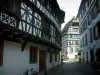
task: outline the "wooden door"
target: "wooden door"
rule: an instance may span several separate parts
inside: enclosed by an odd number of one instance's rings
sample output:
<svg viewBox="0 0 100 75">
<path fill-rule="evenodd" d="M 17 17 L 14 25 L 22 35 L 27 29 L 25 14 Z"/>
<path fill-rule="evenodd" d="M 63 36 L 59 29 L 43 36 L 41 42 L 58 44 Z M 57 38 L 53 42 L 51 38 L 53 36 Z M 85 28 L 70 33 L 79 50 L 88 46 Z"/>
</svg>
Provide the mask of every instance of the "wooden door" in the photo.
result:
<svg viewBox="0 0 100 75">
<path fill-rule="evenodd" d="M 95 65 L 95 60 L 94 49 L 93 49 L 91 50 L 90 51 L 90 65 L 93 66 Z"/>
<path fill-rule="evenodd" d="M 46 51 L 40 51 L 39 54 L 39 71 L 41 71 L 45 69 L 45 66 L 46 58 L 45 56 L 46 54 L 45 55 Z"/>
<path fill-rule="evenodd" d="M 96 61 L 99 62 L 100 62 L 100 49 L 99 47 L 96 51 L 96 59 L 97 57 Z"/>
</svg>

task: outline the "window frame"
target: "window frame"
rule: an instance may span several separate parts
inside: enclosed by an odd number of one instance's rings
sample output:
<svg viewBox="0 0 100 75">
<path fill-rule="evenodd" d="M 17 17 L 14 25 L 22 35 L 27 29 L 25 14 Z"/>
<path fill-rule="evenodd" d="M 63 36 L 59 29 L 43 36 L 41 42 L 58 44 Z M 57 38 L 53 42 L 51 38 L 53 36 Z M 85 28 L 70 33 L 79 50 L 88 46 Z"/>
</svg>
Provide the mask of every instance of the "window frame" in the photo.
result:
<svg viewBox="0 0 100 75">
<path fill-rule="evenodd" d="M 94 38 L 94 40 L 96 40 L 100 38 L 100 29 L 99 31 L 100 25 L 99 26 L 100 22 L 100 21 L 98 22 L 97 23 L 93 28 Z"/>
</svg>

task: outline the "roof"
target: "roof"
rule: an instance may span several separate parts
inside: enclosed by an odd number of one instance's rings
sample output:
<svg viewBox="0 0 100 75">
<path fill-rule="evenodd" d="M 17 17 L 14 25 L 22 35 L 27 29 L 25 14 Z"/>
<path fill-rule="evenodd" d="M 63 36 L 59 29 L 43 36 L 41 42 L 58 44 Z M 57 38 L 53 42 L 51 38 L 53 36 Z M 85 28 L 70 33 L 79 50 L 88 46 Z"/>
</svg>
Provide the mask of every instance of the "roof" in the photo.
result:
<svg viewBox="0 0 100 75">
<path fill-rule="evenodd" d="M 77 17 L 79 17 L 79 14 L 82 8 L 83 8 L 83 4 L 88 0 L 81 0 L 81 1 L 78 11 Z"/>
<path fill-rule="evenodd" d="M 60 16 L 63 23 L 64 22 L 65 16 L 65 12 L 64 11 L 60 9 L 60 14 L 61 12 Z"/>
<path fill-rule="evenodd" d="M 60 8 L 58 4 L 57 0 L 48 0 L 48 1 L 51 5 L 51 8 L 55 11 L 58 16 L 59 22 L 60 20 L 62 24 L 64 21 L 65 16 L 65 12 L 62 10 Z M 47 0 L 46 0 L 46 1 L 47 1 Z"/>
<path fill-rule="evenodd" d="M 73 19 L 73 17 L 64 27 L 62 30 L 62 34 L 63 32 L 67 32 L 70 25 L 71 27 Z"/>
<path fill-rule="evenodd" d="M 55 8 L 59 8 L 59 6 L 57 2 L 57 0 L 44 0 L 47 1 L 51 4 L 51 7 L 55 9 Z"/>
</svg>

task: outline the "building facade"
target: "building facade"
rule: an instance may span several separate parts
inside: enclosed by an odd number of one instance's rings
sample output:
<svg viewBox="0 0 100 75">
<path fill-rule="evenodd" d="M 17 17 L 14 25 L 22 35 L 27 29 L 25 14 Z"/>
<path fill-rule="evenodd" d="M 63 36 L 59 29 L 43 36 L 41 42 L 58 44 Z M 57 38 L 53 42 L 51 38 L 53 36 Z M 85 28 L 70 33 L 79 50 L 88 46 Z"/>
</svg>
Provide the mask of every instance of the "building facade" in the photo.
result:
<svg viewBox="0 0 100 75">
<path fill-rule="evenodd" d="M 96 62 L 100 62 L 100 28 L 99 30 L 100 26 L 100 0 L 82 0 L 81 4 L 80 5 L 78 14 L 79 20 L 80 36 L 81 45 L 80 47 L 82 52 L 81 55 L 83 61 L 92 65 L 93 66 Z"/>
<path fill-rule="evenodd" d="M 62 31 L 62 54 L 64 55 L 65 59 L 75 59 L 75 55 L 77 55 L 80 49 L 80 43 L 79 45 L 80 41 L 79 37 L 80 39 L 79 34 L 79 25 L 78 18 L 72 18 L 65 26 Z"/>
<path fill-rule="evenodd" d="M 0 75 L 23 75 L 24 71 L 25 73 L 26 68 L 29 69 L 33 68 L 34 70 L 35 71 L 40 72 L 46 70 L 44 69 L 48 70 L 57 65 L 60 63 L 60 59 L 61 43 L 61 25 L 64 21 L 65 12 L 60 9 L 58 4 L 56 0 L 4 0 L 0 2 Z"/>
</svg>

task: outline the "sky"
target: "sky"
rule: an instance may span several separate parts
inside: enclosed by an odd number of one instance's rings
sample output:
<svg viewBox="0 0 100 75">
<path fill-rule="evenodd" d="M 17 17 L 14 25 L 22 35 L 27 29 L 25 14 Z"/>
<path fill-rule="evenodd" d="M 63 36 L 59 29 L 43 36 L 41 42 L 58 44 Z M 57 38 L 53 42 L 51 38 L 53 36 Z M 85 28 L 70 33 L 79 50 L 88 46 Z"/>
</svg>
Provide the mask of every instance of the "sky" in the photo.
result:
<svg viewBox="0 0 100 75">
<path fill-rule="evenodd" d="M 57 0 L 57 1 L 59 5 L 61 10 L 62 9 L 64 12 L 65 10 L 65 23 L 63 23 L 61 29 L 63 29 L 63 28 L 67 23 L 69 21 L 74 17 L 72 16 L 76 16 L 78 12 L 79 7 L 81 2 L 81 0 Z"/>
</svg>

